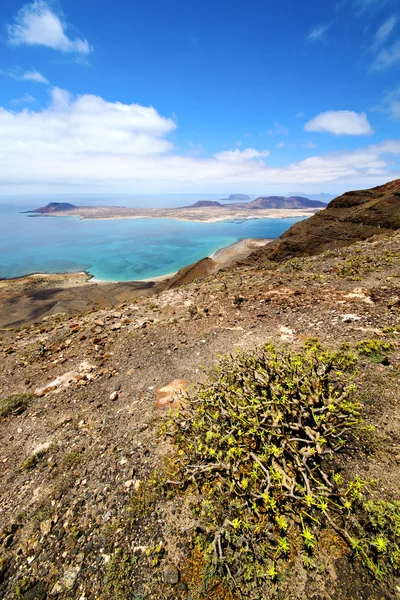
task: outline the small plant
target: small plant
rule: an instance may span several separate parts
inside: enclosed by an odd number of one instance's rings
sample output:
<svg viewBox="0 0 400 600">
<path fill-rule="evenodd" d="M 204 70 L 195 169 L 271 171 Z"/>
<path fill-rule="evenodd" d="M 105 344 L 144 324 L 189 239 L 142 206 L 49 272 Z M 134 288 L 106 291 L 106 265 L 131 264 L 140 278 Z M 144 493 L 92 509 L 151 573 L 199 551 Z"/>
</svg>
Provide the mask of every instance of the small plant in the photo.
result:
<svg viewBox="0 0 400 600">
<path fill-rule="evenodd" d="M 197 542 L 211 570 L 235 589 L 261 591 L 268 582 L 278 580 L 280 572 L 287 568 L 288 557 L 302 546 L 304 565 L 314 568 L 316 564 L 314 555 L 323 529 L 329 527 L 339 531 L 354 553 L 354 539 L 360 540 L 357 554 L 375 576 L 398 568 L 398 541 L 400 537 L 400 512 L 397 504 L 384 523 L 365 501 L 371 483 L 356 477 L 346 483 L 341 473 L 333 470 L 336 455 L 362 432 L 361 406 L 357 400 L 352 371 L 356 361 L 355 356 L 343 350 L 337 353 L 324 350 L 318 341 L 312 338 L 303 352 L 293 353 L 286 349 L 278 350 L 272 345 L 266 345 L 252 353 L 239 352 L 237 356 L 223 359 L 179 415 L 172 420 L 174 440 L 179 449 L 178 460 L 181 465 L 181 485 L 199 497 L 193 506 L 198 524 Z M 376 529 L 372 525 L 371 514 L 376 519 Z"/>
<path fill-rule="evenodd" d="M 372 339 L 368 340 L 364 340 L 356 344 L 356 349 L 360 355 L 366 356 L 375 362 L 382 362 L 388 352 L 392 351 L 393 347 L 391 343 L 383 341 L 376 339 Z"/>
<path fill-rule="evenodd" d="M 0 418 L 6 418 L 10 416 L 16 416 L 22 414 L 26 410 L 33 398 L 33 394 L 14 394 L 5 399 L 0 402 Z"/>
<path fill-rule="evenodd" d="M 23 470 L 30 470 L 37 466 L 38 460 L 38 456 L 39 455 L 35 454 L 26 459 L 22 465 L 21 468 Z"/>
<path fill-rule="evenodd" d="M 69 452 L 62 457 L 62 464 L 67 467 L 71 468 L 75 466 L 76 466 L 82 462 L 83 458 L 80 452 L 74 450 Z"/>
<path fill-rule="evenodd" d="M 118 549 L 107 566 L 104 582 L 104 589 L 102 595 L 102 599 L 123 600 L 132 597 L 132 580 L 136 570 L 139 558 L 135 555 L 122 554 L 122 550 Z M 136 593 L 133 597 L 137 600 L 141 600 L 143 597 Z"/>
</svg>

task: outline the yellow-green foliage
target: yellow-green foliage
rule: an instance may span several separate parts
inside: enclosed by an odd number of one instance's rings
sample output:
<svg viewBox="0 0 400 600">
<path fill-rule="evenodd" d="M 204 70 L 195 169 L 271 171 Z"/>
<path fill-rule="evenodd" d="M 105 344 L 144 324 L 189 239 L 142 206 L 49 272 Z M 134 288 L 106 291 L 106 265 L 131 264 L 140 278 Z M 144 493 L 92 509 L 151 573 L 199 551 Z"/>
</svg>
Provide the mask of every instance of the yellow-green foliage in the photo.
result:
<svg viewBox="0 0 400 600">
<path fill-rule="evenodd" d="M 275 579 L 287 565 L 287 560 L 293 551 L 302 547 L 306 565 L 313 564 L 312 556 L 322 528 L 333 525 L 341 529 L 350 546 L 354 521 L 363 530 L 365 540 L 370 539 L 366 519 L 357 519 L 355 515 L 366 514 L 363 504 L 367 483 L 357 478 L 345 484 L 342 475 L 333 470 L 335 457 L 348 442 L 353 433 L 361 430 L 360 407 L 350 372 L 355 362 L 354 356 L 343 352 L 336 353 L 324 351 L 315 340 L 310 340 L 305 352 L 293 353 L 286 349 L 279 351 L 272 345 L 267 345 L 253 353 L 239 353 L 236 357 L 223 359 L 208 382 L 199 387 L 195 397 L 189 400 L 188 408 L 175 419 L 175 442 L 179 446 L 182 463 L 182 480 L 188 487 L 195 485 L 200 499 L 195 509 L 201 526 L 198 541 L 207 560 L 219 574 L 242 589 L 260 589 L 261 582 Z M 374 542 L 366 542 L 364 561 L 379 572 L 383 565 L 377 565 Z M 395 562 L 391 561 L 389 567 L 395 568 Z"/>
<path fill-rule="evenodd" d="M 366 356 L 372 359 L 382 360 L 385 354 L 391 351 L 393 348 L 392 344 L 388 342 L 382 341 L 378 339 L 371 339 L 369 340 L 364 340 L 356 344 L 356 349 L 360 355 Z"/>
</svg>

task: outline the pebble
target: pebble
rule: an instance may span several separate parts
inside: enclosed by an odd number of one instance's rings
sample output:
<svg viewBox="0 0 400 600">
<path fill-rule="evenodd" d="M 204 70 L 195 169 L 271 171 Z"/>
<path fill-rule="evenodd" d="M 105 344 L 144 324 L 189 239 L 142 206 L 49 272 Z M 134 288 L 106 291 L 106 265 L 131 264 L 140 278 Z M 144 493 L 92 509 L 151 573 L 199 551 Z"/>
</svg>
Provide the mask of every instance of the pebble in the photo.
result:
<svg viewBox="0 0 400 600">
<path fill-rule="evenodd" d="M 113 391 L 115 392 L 112 392 L 109 399 L 112 401 L 114 401 L 118 399 L 118 391 Z"/>
<path fill-rule="evenodd" d="M 179 581 L 179 571 L 174 565 L 170 564 L 166 564 L 164 567 L 164 581 L 168 584 L 172 585 L 176 585 Z"/>
</svg>

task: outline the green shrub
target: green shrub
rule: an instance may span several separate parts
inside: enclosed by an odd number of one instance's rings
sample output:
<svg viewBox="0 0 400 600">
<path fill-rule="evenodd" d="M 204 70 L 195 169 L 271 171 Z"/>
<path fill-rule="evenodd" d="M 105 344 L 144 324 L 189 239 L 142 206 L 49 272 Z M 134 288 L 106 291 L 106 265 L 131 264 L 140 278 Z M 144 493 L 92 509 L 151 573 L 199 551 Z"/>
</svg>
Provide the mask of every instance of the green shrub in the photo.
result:
<svg viewBox="0 0 400 600">
<path fill-rule="evenodd" d="M 376 361 L 381 362 L 387 353 L 391 351 L 393 347 L 391 343 L 382 341 L 377 339 L 372 339 L 368 340 L 363 340 L 356 344 L 356 349 L 360 355 L 366 356 Z"/>
<path fill-rule="evenodd" d="M 265 583 L 276 578 L 288 566 L 287 558 L 295 552 L 302 552 L 305 565 L 314 565 L 312 556 L 324 527 L 333 527 L 341 533 L 351 548 L 355 521 L 367 540 L 369 535 L 364 499 L 367 483 L 357 478 L 345 484 L 342 476 L 333 470 L 335 457 L 348 442 L 353 433 L 359 433 L 362 423 L 351 372 L 355 362 L 354 356 L 343 352 L 335 353 L 324 351 L 311 339 L 308 349 L 297 354 L 286 349 L 279 351 L 269 344 L 252 353 L 239 353 L 236 357 L 223 359 L 205 384 L 200 386 L 194 398 L 188 398 L 187 408 L 174 419 L 174 439 L 179 448 L 183 485 L 197 490 L 198 501 L 194 506 L 199 524 L 197 541 L 215 574 L 243 590 L 260 590 Z M 361 559 L 379 574 L 383 569 L 373 542 L 366 542 Z"/>
</svg>

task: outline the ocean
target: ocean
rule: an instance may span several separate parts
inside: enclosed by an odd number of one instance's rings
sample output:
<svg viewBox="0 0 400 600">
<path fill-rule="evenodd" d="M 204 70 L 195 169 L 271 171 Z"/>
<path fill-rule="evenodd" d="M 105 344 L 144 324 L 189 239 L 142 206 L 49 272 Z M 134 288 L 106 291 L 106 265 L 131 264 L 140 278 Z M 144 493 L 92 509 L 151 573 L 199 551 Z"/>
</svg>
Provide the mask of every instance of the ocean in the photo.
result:
<svg viewBox="0 0 400 600">
<path fill-rule="evenodd" d="M 276 238 L 301 218 L 275 219 L 259 219 L 237 222 L 202 223 L 163 219 L 84 220 L 73 217 L 30 217 L 20 212 L 33 207 L 19 204 L 0 204 L 0 279 L 17 277 L 33 273 L 63 273 L 86 271 L 98 280 L 109 281 L 128 281 L 145 279 L 168 274 L 210 255 L 220 248 L 230 245 L 244 238 Z"/>
</svg>

